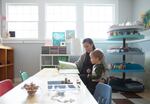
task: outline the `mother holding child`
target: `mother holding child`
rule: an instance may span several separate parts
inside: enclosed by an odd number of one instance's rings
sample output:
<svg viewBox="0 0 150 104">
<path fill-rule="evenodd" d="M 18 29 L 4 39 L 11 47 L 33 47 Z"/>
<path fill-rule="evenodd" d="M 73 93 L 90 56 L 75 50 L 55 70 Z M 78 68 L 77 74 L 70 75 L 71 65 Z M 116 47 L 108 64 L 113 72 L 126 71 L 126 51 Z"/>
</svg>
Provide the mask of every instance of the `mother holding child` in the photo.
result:
<svg viewBox="0 0 150 104">
<path fill-rule="evenodd" d="M 104 59 L 104 55 L 102 51 L 98 49 L 96 49 L 94 44 L 92 40 L 93 39 L 87 38 L 85 39 L 84 39 L 82 43 L 85 50 L 85 53 L 82 54 L 76 63 L 78 69 L 80 73 L 80 77 L 83 82 L 91 93 L 92 94 L 94 94 L 95 86 L 96 88 L 97 83 L 101 82 L 102 83 L 107 83 L 108 73 L 108 68 L 107 70 L 106 65 Z"/>
</svg>

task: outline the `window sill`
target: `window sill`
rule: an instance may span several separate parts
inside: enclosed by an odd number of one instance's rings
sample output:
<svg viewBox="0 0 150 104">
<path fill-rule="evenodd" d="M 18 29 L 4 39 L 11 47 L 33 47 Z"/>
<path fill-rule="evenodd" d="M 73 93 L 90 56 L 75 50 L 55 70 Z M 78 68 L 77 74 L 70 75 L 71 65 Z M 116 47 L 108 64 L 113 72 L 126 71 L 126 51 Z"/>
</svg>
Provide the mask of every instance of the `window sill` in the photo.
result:
<svg viewBox="0 0 150 104">
<path fill-rule="evenodd" d="M 15 39 L 11 38 L 13 39 L 10 38 L 8 39 L 4 39 L 3 38 L 2 43 L 15 43 L 13 44 L 17 43 L 20 44 L 18 43 L 22 44 L 35 43 L 39 44 L 43 44 L 49 41 L 51 44 L 51 40 L 47 40 L 33 39 Z M 93 40 L 95 44 L 103 43 L 107 44 L 114 43 L 118 44 L 116 43 L 122 43 L 122 41 L 115 41 L 101 40 Z M 148 38 L 146 38 L 138 40 L 132 40 L 126 42 L 128 43 L 136 43 L 141 42 L 150 41 L 150 37 Z"/>
<path fill-rule="evenodd" d="M 32 39 L 18 39 L 11 38 L 7 39 L 3 39 L 2 42 L 3 43 L 45 43 L 46 40 Z"/>
</svg>

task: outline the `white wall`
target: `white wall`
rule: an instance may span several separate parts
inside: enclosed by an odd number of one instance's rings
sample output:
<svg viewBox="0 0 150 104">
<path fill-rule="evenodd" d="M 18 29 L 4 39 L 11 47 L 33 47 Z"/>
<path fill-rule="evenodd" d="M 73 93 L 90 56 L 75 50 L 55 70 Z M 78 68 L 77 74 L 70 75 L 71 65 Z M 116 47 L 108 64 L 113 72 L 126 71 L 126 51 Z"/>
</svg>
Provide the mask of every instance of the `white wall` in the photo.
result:
<svg viewBox="0 0 150 104">
<path fill-rule="evenodd" d="M 0 0 L 0 17 L 2 14 L 2 0 Z M 0 38 L 1 36 L 1 18 L 0 20 Z"/>
<path fill-rule="evenodd" d="M 20 70 L 29 72 L 30 75 L 32 75 L 39 71 L 40 69 L 40 60 L 41 46 L 43 46 L 43 44 L 39 43 L 34 44 L 36 43 L 9 43 L 5 45 L 15 48 L 14 49 L 14 60 L 15 58 L 14 62 L 15 66 L 14 64 L 15 74 L 15 78 L 19 77 L 19 72 Z"/>
<path fill-rule="evenodd" d="M 150 0 L 134 0 L 134 4 L 133 13 L 133 20 L 136 20 L 140 18 L 141 14 L 145 13 L 147 10 L 150 10 Z"/>
<path fill-rule="evenodd" d="M 150 89 L 150 83 L 149 79 L 150 73 L 150 68 L 149 70 L 150 66 L 150 51 L 149 46 L 150 40 L 144 42 L 140 42 L 136 44 L 134 44 L 136 48 L 137 47 L 142 48 L 144 50 L 145 54 L 145 63 L 144 67 L 145 69 L 144 78 L 143 76 L 145 84 L 145 85 L 147 89 Z M 150 10 L 150 5 L 149 7 L 150 1 L 148 0 L 134 0 L 133 16 L 133 19 L 134 21 L 138 19 L 138 21 L 141 17 L 140 16 L 149 10 Z M 148 31 L 144 31 L 142 32 L 145 36 L 145 38 L 150 39 L 150 30 L 146 30 Z"/>
<path fill-rule="evenodd" d="M 126 21 L 132 21 L 133 7 L 133 0 L 118 0 L 118 8 L 119 6 L 118 12 L 119 10 L 118 14 L 119 20 L 118 18 L 118 23 L 122 23 Z"/>
</svg>

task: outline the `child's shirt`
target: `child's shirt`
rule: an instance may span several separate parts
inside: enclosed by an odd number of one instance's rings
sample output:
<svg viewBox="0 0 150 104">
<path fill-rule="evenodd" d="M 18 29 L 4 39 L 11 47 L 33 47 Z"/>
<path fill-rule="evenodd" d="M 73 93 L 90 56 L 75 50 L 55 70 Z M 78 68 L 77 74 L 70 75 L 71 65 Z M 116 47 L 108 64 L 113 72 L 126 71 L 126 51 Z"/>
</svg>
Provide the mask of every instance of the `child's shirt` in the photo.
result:
<svg viewBox="0 0 150 104">
<path fill-rule="evenodd" d="M 95 80 L 100 80 L 105 72 L 105 68 L 103 64 L 96 64 L 93 66 L 92 75 L 92 81 L 94 80 L 97 81 Z"/>
</svg>

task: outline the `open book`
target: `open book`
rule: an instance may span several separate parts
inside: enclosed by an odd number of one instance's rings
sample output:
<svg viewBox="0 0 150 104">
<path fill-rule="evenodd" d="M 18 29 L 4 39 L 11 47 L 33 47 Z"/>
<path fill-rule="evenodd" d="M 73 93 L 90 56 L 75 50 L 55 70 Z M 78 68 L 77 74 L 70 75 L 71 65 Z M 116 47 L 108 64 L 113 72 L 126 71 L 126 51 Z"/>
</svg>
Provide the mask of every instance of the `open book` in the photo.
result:
<svg viewBox="0 0 150 104">
<path fill-rule="evenodd" d="M 63 61 L 59 61 L 59 68 L 62 69 L 77 69 L 77 67 L 75 63 L 67 62 Z"/>
</svg>

